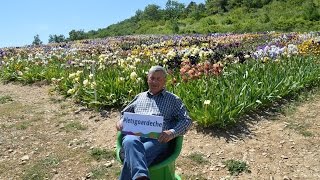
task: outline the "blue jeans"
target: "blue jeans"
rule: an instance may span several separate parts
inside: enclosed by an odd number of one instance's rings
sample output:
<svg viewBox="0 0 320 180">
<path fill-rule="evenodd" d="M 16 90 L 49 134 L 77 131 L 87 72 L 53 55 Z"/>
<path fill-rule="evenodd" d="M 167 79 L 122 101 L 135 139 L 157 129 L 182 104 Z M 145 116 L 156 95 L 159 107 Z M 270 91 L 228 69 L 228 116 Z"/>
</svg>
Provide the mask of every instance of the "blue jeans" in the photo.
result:
<svg viewBox="0 0 320 180">
<path fill-rule="evenodd" d="M 141 176 L 149 176 L 148 168 L 152 162 L 159 154 L 167 149 L 169 143 L 161 143 L 156 139 L 142 137 L 131 135 L 127 135 L 123 137 L 122 146 L 124 149 L 125 157 L 120 177 L 119 180 L 134 180 Z"/>
</svg>

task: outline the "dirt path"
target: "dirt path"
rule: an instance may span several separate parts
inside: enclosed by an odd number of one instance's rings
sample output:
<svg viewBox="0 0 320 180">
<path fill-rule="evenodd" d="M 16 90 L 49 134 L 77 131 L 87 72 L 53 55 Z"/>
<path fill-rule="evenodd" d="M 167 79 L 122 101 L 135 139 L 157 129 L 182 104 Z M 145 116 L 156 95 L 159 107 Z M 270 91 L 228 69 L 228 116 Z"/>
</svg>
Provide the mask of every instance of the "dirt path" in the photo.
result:
<svg viewBox="0 0 320 180">
<path fill-rule="evenodd" d="M 98 179 L 117 179 L 121 165 L 112 158 L 107 158 L 100 160 L 95 159 L 93 155 L 105 155 L 115 150 L 115 123 L 119 117 L 119 111 L 110 112 L 103 116 L 97 112 L 93 112 L 74 104 L 71 100 L 65 100 L 60 96 L 50 93 L 50 87 L 24 86 L 10 84 L 4 85 L 0 84 L 0 179 Z M 262 117 L 249 121 L 238 127 L 227 131 L 215 130 L 200 131 L 195 127 L 185 135 L 183 150 L 176 163 L 179 174 L 185 179 L 302 179 L 320 179 L 320 97 L 318 93 L 313 99 L 303 103 L 294 109 L 288 108 L 285 114 L 266 118 Z M 237 175 L 231 176 L 223 162 L 232 159 L 246 162 L 251 172 L 244 172 Z"/>
</svg>

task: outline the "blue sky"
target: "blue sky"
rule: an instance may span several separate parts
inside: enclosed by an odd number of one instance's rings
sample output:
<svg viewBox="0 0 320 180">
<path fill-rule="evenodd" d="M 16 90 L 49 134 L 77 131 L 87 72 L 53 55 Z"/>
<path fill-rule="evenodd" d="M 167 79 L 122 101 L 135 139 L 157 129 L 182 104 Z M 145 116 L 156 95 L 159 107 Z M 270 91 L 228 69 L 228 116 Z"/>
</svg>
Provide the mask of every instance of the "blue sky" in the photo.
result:
<svg viewBox="0 0 320 180">
<path fill-rule="evenodd" d="M 0 38 L 0 48 L 2 47 L 21 46 L 31 44 L 36 34 L 39 34 L 41 40 L 45 43 L 47 43 L 50 34 L 55 35 L 63 34 L 66 38 L 71 30 L 82 30 L 86 31 L 99 29 L 118 22 L 133 16 L 138 9 L 143 10 L 149 4 L 156 4 L 163 8 L 168 0 L 89 0 L 41 0 L 1 0 L 0 17 L 1 17 Z M 191 1 L 190 0 L 178 0 L 178 2 L 188 5 Z M 204 3 L 206 0 L 192 0 L 196 3 Z"/>
</svg>

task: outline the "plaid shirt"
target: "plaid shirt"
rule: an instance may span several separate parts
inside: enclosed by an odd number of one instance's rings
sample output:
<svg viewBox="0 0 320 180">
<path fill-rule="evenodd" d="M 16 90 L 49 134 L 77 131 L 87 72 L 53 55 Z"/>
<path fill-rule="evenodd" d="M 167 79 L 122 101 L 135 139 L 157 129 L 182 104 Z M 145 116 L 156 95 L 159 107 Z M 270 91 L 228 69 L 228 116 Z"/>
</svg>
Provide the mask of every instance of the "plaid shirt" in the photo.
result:
<svg viewBox="0 0 320 180">
<path fill-rule="evenodd" d="M 156 95 L 152 95 L 149 91 L 143 92 L 137 95 L 121 112 L 122 116 L 124 112 L 129 112 L 148 115 L 164 116 L 163 131 L 168 130 L 173 132 L 174 137 L 185 134 L 187 130 L 191 127 L 192 123 L 191 119 L 188 115 L 188 113 L 182 101 L 179 97 L 174 94 L 169 92 L 164 89 L 162 92 Z M 121 121 L 123 118 L 121 115 Z"/>
</svg>

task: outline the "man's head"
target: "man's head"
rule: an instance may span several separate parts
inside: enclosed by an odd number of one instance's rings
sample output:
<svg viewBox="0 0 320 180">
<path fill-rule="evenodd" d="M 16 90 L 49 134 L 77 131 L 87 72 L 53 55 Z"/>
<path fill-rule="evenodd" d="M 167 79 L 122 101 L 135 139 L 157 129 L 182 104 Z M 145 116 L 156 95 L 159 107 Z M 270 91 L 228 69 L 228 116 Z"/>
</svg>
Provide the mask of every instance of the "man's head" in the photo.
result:
<svg viewBox="0 0 320 180">
<path fill-rule="evenodd" d="M 166 83 L 166 77 L 167 73 L 165 69 L 161 66 L 152 66 L 149 71 L 148 73 L 147 80 L 149 88 L 149 91 L 154 95 L 159 93 L 164 87 Z"/>
</svg>

